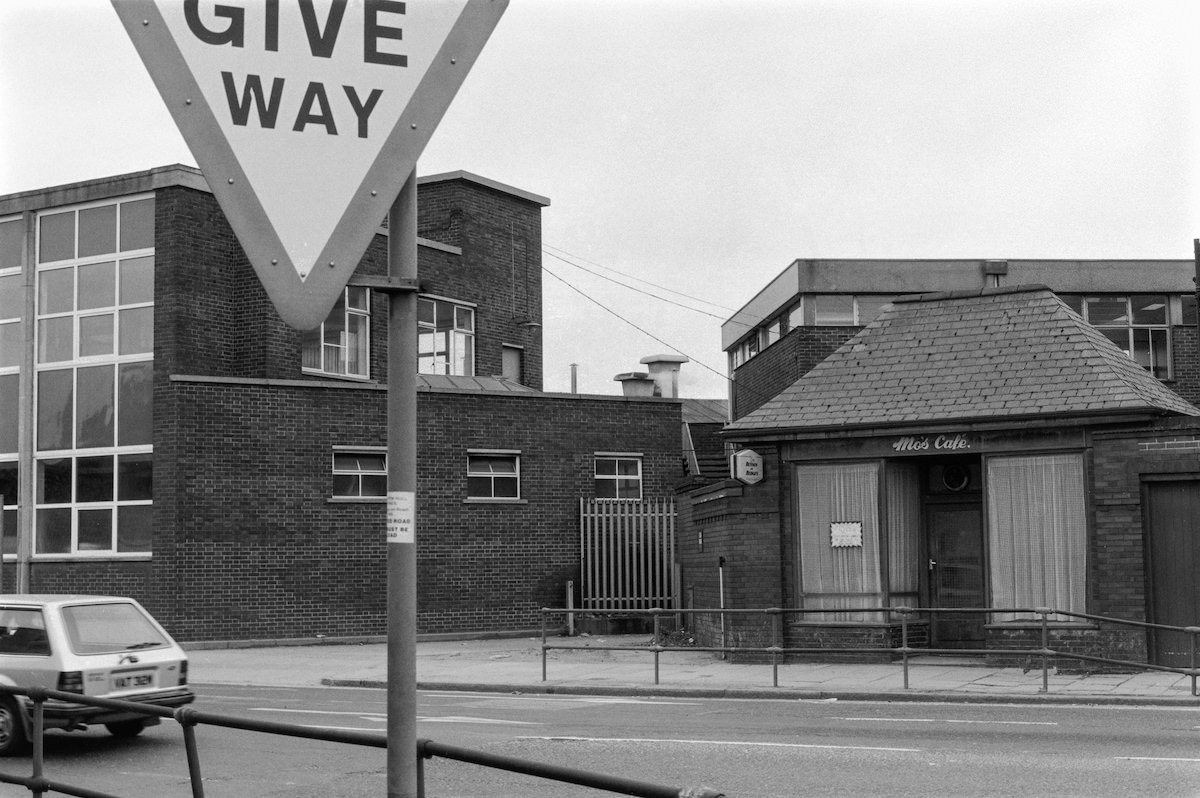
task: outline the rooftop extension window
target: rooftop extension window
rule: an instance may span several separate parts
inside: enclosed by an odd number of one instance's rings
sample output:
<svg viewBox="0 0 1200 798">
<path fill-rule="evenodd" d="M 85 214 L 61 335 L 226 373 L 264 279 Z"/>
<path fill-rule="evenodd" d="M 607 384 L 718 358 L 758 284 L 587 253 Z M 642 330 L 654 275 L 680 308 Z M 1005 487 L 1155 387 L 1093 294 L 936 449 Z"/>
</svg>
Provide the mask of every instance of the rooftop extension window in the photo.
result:
<svg viewBox="0 0 1200 798">
<path fill-rule="evenodd" d="M 1118 347 L 1159 379 L 1169 379 L 1171 374 L 1168 295 L 1159 294 L 1140 294 L 1136 295 L 1065 295 L 1061 297 L 1075 312 L 1098 329 Z"/>
</svg>

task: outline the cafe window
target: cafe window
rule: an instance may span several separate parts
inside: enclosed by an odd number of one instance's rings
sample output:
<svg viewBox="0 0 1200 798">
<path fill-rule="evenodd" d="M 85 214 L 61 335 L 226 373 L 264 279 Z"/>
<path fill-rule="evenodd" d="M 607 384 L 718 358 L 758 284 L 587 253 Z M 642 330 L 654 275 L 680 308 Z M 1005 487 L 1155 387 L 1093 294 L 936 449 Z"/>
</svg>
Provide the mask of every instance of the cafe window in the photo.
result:
<svg viewBox="0 0 1200 798">
<path fill-rule="evenodd" d="M 1077 453 L 1045 456 L 993 457 L 987 462 L 987 495 L 989 566 L 992 595 L 991 606 L 1003 608 L 1049 607 L 1076 613 L 1086 612 L 1086 494 L 1082 456 Z M 995 621 L 1033 620 L 1036 616 L 1030 613 L 996 613 Z"/>
</svg>

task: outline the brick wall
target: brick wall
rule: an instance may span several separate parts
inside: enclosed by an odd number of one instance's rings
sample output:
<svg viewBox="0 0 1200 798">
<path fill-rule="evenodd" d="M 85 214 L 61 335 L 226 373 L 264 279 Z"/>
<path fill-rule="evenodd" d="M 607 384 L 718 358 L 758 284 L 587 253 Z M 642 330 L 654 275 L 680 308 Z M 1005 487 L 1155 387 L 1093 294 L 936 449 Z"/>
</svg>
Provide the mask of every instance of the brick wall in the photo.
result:
<svg viewBox="0 0 1200 798">
<path fill-rule="evenodd" d="M 1200 405 L 1200 339 L 1197 326 L 1177 326 L 1172 328 L 1172 380 L 1165 383 L 1189 402 Z"/>
<path fill-rule="evenodd" d="M 755 410 L 800 378 L 860 331 L 861 327 L 806 327 L 796 328 L 738 368 L 734 376 L 732 397 L 733 411 L 732 416 L 735 420 Z"/>
<path fill-rule="evenodd" d="M 418 228 L 419 236 L 463 249 L 461 261 L 448 270 L 422 264 L 421 283 L 427 293 L 477 303 L 476 371 L 486 377 L 502 373 L 502 344 L 523 347 L 523 384 L 541 391 L 543 362 L 541 327 L 531 325 L 542 321 L 541 204 L 461 178 L 419 185 Z"/>
<path fill-rule="evenodd" d="M 1200 420 L 1180 418 L 1160 421 L 1153 429 L 1094 433 L 1093 453 L 1094 529 L 1092 556 L 1094 562 L 1091 601 L 1097 614 L 1144 621 L 1147 616 L 1144 511 L 1142 504 L 1142 479 L 1144 475 L 1167 474 L 1195 474 L 1200 471 Z"/>
<path fill-rule="evenodd" d="M 253 378 L 302 379 L 299 361 L 300 333 L 281 321 L 211 194 L 176 186 L 156 192 L 156 360 L 163 374 L 221 375 Z M 485 377 L 502 373 L 502 344 L 523 347 L 523 385 L 542 390 L 541 284 L 541 205 L 464 179 L 422 184 L 418 194 L 419 236 L 462 248 L 462 255 L 427 247 L 419 248 L 419 277 L 423 292 L 476 304 L 476 373 Z M 386 382 L 387 297 L 375 291 L 372 303 L 371 375 L 376 381 Z M 377 234 L 356 271 L 357 276 L 387 274 L 387 237 Z"/>
<path fill-rule="evenodd" d="M 35 590 L 115 592 L 138 597 L 182 640 L 374 635 L 386 632 L 385 504 L 331 501 L 333 446 L 386 446 L 386 392 L 380 389 L 178 380 L 168 382 L 155 416 L 161 430 L 155 449 L 155 536 L 153 560 L 134 563 L 40 563 L 33 570 Z M 540 606 L 562 606 L 566 581 L 579 578 L 578 498 L 593 495 L 592 460 L 595 451 L 642 452 L 646 497 L 666 497 L 683 473 L 679 446 L 680 406 L 674 401 L 424 391 L 418 395 L 418 629 L 421 633 L 536 629 Z M 520 504 L 466 502 L 466 451 L 479 448 L 520 450 L 523 494 Z"/>
<path fill-rule="evenodd" d="M 678 557 L 682 576 L 681 592 L 687 608 L 718 608 L 722 606 L 720 560 L 724 558 L 724 607 L 728 609 L 757 609 L 792 606 L 787 586 L 793 581 L 786 573 L 793 565 L 790 535 L 782 533 L 789 521 L 790 480 L 781 474 L 781 465 L 775 447 L 754 447 L 764 460 L 764 480 L 751 486 L 730 479 L 690 491 L 678 497 L 679 519 Z M 726 615 L 725 630 L 729 644 L 752 646 L 772 645 L 772 617 L 752 615 Z M 720 642 L 720 615 L 694 615 L 695 632 L 707 645 Z"/>
</svg>

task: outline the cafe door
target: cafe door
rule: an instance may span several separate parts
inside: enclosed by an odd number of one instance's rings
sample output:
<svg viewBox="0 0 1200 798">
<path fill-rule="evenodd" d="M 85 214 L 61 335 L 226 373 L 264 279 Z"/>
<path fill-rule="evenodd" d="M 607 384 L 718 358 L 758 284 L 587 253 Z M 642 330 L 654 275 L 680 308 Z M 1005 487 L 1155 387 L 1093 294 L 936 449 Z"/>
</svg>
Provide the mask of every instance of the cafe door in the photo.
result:
<svg viewBox="0 0 1200 798">
<path fill-rule="evenodd" d="M 927 505 L 929 606 L 937 608 L 981 608 L 985 606 L 984 569 L 982 546 L 982 506 L 979 501 L 947 503 L 931 503 Z M 980 613 L 935 613 L 931 619 L 931 646 L 938 648 L 984 648 L 984 615 Z"/>
</svg>

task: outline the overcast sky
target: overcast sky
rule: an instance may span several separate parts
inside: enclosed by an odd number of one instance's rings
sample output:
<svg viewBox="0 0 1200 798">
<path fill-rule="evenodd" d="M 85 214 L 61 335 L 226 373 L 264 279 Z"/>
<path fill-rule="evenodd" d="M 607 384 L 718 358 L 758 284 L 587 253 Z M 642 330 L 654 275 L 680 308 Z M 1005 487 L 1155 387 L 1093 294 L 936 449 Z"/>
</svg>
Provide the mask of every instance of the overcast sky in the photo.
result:
<svg viewBox="0 0 1200 798">
<path fill-rule="evenodd" d="M 618 394 L 615 374 L 643 369 L 640 358 L 664 352 L 686 355 L 680 390 L 692 397 L 726 397 L 719 325 L 796 258 L 1192 258 L 1192 240 L 1200 236 L 1200 66 L 1200 4 L 1187 0 L 828 0 L 514 0 L 418 164 L 421 175 L 463 169 L 551 199 L 543 215 L 545 388 L 566 392 L 576 362 L 580 392 Z M 195 164 L 107 0 L 5 0 L 0 3 L 0 195 L 176 163 Z"/>
</svg>

